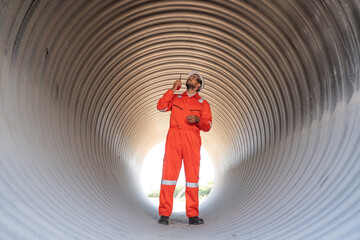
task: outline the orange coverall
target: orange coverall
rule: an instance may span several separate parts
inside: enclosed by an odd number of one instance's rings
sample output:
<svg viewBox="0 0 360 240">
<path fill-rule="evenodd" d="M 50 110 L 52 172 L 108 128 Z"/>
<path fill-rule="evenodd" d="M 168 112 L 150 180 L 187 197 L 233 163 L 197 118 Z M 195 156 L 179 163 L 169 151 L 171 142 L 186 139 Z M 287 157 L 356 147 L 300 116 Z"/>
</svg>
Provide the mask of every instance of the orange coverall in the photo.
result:
<svg viewBox="0 0 360 240">
<path fill-rule="evenodd" d="M 159 210 L 159 214 L 165 216 L 170 216 L 173 208 L 173 195 L 175 190 L 176 184 L 182 164 L 182 159 L 184 160 L 184 164 L 186 183 L 186 188 L 185 192 L 186 200 L 186 213 L 187 217 L 194 217 L 199 215 L 198 205 L 199 205 L 198 193 L 199 187 L 198 183 L 199 179 L 200 155 L 201 139 L 200 134 L 200 130 L 208 132 L 212 125 L 212 116 L 210 106 L 207 101 L 200 97 L 198 93 L 190 97 L 186 91 L 181 94 L 175 94 L 169 89 L 158 102 L 157 107 L 158 111 L 171 111 L 170 122 L 170 127 L 167 136 L 165 148 L 165 155 L 163 161 L 163 166 L 161 186 Z M 197 123 L 190 123 L 185 119 L 189 115 L 197 115 L 201 120 Z"/>
</svg>

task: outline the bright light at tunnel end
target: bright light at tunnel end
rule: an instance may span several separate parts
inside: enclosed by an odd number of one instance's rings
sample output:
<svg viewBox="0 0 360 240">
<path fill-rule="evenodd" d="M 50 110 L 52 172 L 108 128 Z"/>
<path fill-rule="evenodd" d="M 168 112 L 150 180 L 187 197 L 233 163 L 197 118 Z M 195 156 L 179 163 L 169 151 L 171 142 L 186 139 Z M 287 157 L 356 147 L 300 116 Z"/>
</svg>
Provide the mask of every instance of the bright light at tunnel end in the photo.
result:
<svg viewBox="0 0 360 240">
<path fill-rule="evenodd" d="M 158 197 L 150 197 L 151 195 L 158 194 L 160 190 L 162 173 L 162 168 L 163 160 L 165 149 L 165 141 L 163 141 L 154 146 L 147 154 L 143 162 L 141 170 L 141 180 L 142 186 L 144 193 L 155 206 L 158 206 L 159 201 Z M 201 154 L 199 184 L 199 188 L 201 193 L 201 189 L 208 188 L 213 185 L 214 181 L 214 169 L 212 161 L 207 151 L 201 146 Z M 174 199 L 174 204 L 173 211 L 178 212 L 185 211 L 185 202 L 183 197 L 179 197 Z M 185 185 L 185 178 L 183 166 L 182 166 L 177 183 L 177 188 L 181 189 L 180 188 Z M 207 197 L 201 197 L 201 194 L 199 197 L 200 205 Z"/>
</svg>

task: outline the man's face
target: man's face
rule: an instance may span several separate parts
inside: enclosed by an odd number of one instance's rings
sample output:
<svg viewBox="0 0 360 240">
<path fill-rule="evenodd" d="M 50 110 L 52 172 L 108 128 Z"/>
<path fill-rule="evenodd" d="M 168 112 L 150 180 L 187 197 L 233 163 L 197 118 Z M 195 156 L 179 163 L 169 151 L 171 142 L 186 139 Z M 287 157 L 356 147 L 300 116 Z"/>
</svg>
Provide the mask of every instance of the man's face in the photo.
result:
<svg viewBox="0 0 360 240">
<path fill-rule="evenodd" d="M 194 88 L 200 87 L 200 83 L 198 81 L 199 78 L 198 75 L 194 74 L 190 76 L 189 76 L 186 83 L 187 90 L 192 89 L 196 89 Z"/>
</svg>

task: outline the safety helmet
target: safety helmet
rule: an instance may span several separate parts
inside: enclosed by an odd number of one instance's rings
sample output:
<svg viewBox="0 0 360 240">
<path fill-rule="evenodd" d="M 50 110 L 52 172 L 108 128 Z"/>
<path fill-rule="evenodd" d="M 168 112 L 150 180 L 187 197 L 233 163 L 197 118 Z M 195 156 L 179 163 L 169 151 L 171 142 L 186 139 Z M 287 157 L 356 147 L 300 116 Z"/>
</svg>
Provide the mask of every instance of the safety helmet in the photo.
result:
<svg viewBox="0 0 360 240">
<path fill-rule="evenodd" d="M 201 81 L 201 85 L 199 89 L 196 91 L 200 92 L 204 87 L 204 80 L 198 71 L 194 70 L 192 70 L 188 73 L 188 77 L 191 77 L 189 76 L 196 74 L 194 75 L 198 75 L 198 76 Z"/>
</svg>

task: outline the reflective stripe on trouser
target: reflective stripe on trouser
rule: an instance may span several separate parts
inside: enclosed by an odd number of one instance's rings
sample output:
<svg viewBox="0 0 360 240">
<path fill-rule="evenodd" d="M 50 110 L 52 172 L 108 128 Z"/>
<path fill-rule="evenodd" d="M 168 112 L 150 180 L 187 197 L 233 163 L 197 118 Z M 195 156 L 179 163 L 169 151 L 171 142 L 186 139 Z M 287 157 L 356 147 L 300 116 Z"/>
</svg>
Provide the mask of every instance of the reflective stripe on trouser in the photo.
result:
<svg viewBox="0 0 360 240">
<path fill-rule="evenodd" d="M 186 200 L 186 213 L 187 217 L 193 217 L 199 215 L 198 207 L 199 203 L 198 194 L 199 169 L 200 165 L 200 153 L 201 141 L 199 133 L 192 131 L 185 131 L 177 129 L 169 129 L 166 141 L 165 150 L 165 154 L 163 164 L 162 182 L 161 187 L 160 195 L 159 214 L 165 216 L 171 216 L 173 205 L 173 197 L 176 185 L 170 185 L 165 183 L 175 182 L 178 178 L 182 163 L 183 158 L 186 181 L 186 188 L 185 192 Z"/>
<path fill-rule="evenodd" d="M 186 187 L 197 188 L 199 187 L 199 184 L 198 183 L 194 183 L 186 182 Z"/>
<path fill-rule="evenodd" d="M 176 185 L 177 181 L 175 180 L 176 181 L 168 180 L 162 180 L 161 183 L 163 185 Z"/>
</svg>

